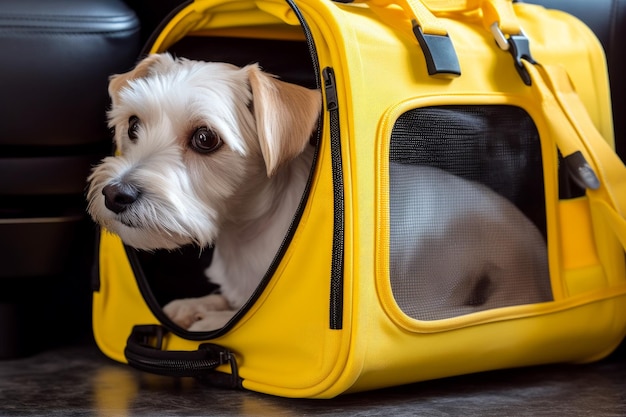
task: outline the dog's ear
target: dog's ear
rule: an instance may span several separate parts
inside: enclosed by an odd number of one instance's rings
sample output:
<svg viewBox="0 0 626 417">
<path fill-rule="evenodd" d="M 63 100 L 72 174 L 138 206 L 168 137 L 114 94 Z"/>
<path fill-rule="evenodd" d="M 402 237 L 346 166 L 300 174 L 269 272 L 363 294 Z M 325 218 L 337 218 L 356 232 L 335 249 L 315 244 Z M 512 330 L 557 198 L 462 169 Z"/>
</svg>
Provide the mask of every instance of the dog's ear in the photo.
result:
<svg viewBox="0 0 626 417">
<path fill-rule="evenodd" d="M 133 70 L 122 74 L 117 74 L 110 77 L 109 82 L 108 91 L 114 106 L 119 102 L 119 93 L 131 80 L 145 77 L 159 70 L 160 67 L 166 67 L 175 62 L 174 58 L 168 53 L 164 53 L 162 54 L 153 54 L 146 57 L 137 64 Z"/>
<path fill-rule="evenodd" d="M 261 149 L 266 166 L 268 176 L 272 176 L 281 164 L 290 160 L 300 154 L 309 142 L 310 136 L 317 122 L 321 106 L 321 93 L 317 90 L 313 90 L 279 80 L 273 76 L 265 73 L 255 64 L 246 67 L 252 92 L 254 113 Z"/>
</svg>

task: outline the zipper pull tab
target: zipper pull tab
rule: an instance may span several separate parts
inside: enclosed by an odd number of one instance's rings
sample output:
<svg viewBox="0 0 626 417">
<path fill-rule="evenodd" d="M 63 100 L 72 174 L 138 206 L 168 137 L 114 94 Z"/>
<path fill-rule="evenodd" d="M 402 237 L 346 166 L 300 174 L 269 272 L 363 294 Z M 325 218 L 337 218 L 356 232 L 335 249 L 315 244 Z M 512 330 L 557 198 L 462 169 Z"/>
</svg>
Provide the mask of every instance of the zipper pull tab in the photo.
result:
<svg viewBox="0 0 626 417">
<path fill-rule="evenodd" d="M 327 111 L 332 111 L 338 109 L 338 104 L 336 86 L 335 77 L 333 69 L 329 67 L 325 67 L 322 72 L 324 81 L 325 94 L 326 98 L 326 105 Z"/>
</svg>

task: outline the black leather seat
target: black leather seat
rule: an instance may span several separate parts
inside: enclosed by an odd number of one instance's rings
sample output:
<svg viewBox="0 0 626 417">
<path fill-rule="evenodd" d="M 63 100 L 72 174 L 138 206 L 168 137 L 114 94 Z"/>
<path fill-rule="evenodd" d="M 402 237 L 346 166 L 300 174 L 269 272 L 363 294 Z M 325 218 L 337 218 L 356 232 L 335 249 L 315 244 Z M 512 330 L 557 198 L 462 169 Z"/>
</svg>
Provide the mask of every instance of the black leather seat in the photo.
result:
<svg viewBox="0 0 626 417">
<path fill-rule="evenodd" d="M 3 0 L 0 6 L 0 54 L 3 58 L 0 69 L 0 357 L 29 352 L 48 339 L 58 339 L 69 333 L 77 333 L 76 322 L 89 324 L 89 272 L 95 229 L 85 215 L 84 189 L 91 165 L 110 152 L 111 138 L 106 125 L 105 112 L 108 105 L 107 86 L 109 74 L 126 71 L 134 65 L 140 46 L 140 26 L 136 14 L 121 0 Z"/>
</svg>

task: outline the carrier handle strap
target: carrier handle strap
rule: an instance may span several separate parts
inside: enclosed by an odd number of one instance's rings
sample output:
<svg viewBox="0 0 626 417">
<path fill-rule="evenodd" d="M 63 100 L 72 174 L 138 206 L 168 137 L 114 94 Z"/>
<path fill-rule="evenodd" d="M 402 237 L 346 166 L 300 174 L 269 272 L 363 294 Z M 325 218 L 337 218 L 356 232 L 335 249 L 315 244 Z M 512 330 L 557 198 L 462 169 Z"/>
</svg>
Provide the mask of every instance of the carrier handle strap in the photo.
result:
<svg viewBox="0 0 626 417">
<path fill-rule="evenodd" d="M 520 26 L 515 12 L 513 6 L 513 0 L 422 0 L 433 14 L 440 16 L 451 14 L 461 15 L 475 13 L 477 12 L 481 14 L 484 27 L 492 31 L 492 27 L 495 23 L 503 33 L 507 35 L 515 35 L 521 32 Z"/>
<path fill-rule="evenodd" d="M 482 20 L 484 26 L 487 30 L 491 30 L 494 23 L 504 35 L 516 35 L 522 31 L 513 6 L 513 0 L 344 0 L 345 2 L 364 3 L 376 7 L 387 7 L 391 5 L 396 5 L 402 8 L 411 21 L 420 26 L 425 34 L 447 36 L 445 25 L 439 18 L 451 15 L 457 20 L 464 20 L 464 15 L 470 16 L 474 13 L 478 13 Z"/>
<path fill-rule="evenodd" d="M 348 0 L 345 2 L 354 3 L 365 3 L 373 9 L 378 8 L 385 8 L 392 5 L 400 6 L 404 13 L 411 21 L 414 26 L 419 26 L 426 35 L 447 36 L 448 32 L 444 24 L 432 13 L 423 0 Z"/>
<path fill-rule="evenodd" d="M 162 350 L 163 342 L 168 332 L 162 325 L 139 325 L 134 326 L 128 339 L 124 354 L 129 365 L 139 370 L 165 376 L 178 377 L 193 377 L 220 386 L 230 388 L 241 388 L 241 380 L 238 374 L 238 368 L 235 356 L 229 349 L 212 343 L 204 343 L 199 345 L 196 351 L 178 351 Z M 230 366 L 230 374 L 220 372 L 216 369 L 224 364 Z"/>
<path fill-rule="evenodd" d="M 496 41 L 501 48 L 508 49 L 509 45 L 509 39 L 522 33 L 513 5 L 512 0 L 334 0 L 345 3 L 366 3 L 370 9 L 384 18 L 385 10 L 391 6 L 398 6 L 410 20 L 413 32 L 424 54 L 429 75 L 442 78 L 451 78 L 461 75 L 460 65 L 454 46 L 443 21 L 439 18 L 450 14 L 455 20 L 474 19 L 476 14 L 482 19 L 483 26 L 493 34 Z"/>
<path fill-rule="evenodd" d="M 457 77 L 462 73 L 455 49 L 444 23 L 430 11 L 423 0 L 334 0 L 343 3 L 366 3 L 373 12 L 378 14 L 381 19 L 389 21 L 386 15 L 388 6 L 399 6 L 403 13 L 411 22 L 413 33 L 417 40 L 425 58 L 428 74 L 435 77 L 448 78 Z"/>
<path fill-rule="evenodd" d="M 532 86 L 542 104 L 551 133 L 565 160 L 573 179 L 586 190 L 590 205 L 607 220 L 624 248 L 626 247 L 626 166 L 596 128 L 574 87 L 565 69 L 559 65 L 541 65 L 522 61 L 532 79 Z"/>
</svg>

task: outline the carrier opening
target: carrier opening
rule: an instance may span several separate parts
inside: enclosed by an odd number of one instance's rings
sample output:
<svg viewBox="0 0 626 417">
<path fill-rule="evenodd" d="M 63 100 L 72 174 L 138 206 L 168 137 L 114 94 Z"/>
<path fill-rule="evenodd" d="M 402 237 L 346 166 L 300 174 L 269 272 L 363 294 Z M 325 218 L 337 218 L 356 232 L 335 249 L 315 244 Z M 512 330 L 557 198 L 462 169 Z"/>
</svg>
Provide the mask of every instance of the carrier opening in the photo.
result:
<svg viewBox="0 0 626 417">
<path fill-rule="evenodd" d="M 186 319 L 182 320 L 165 307 L 178 300 L 224 296 L 225 288 L 213 282 L 211 276 L 207 277 L 206 272 L 219 252 L 219 236 L 216 243 L 217 248 L 188 245 L 172 250 L 141 251 L 126 246 L 127 254 L 143 296 L 157 318 L 171 330 L 189 339 L 205 339 L 225 333 L 260 295 L 281 260 L 297 226 L 308 195 L 309 184 L 315 164 L 316 145 L 320 133 L 313 130 L 305 145 L 306 173 L 294 172 L 301 182 L 302 190 L 295 198 L 291 195 L 285 196 L 285 200 L 293 200 L 294 212 L 290 214 L 284 231 L 284 235 L 276 245 L 276 250 L 255 280 L 254 289 L 249 292 L 233 312 L 214 328 L 203 327 L 197 328 Z M 200 36 L 185 36 L 166 50 L 175 57 L 200 61 L 229 63 L 241 67 L 257 64 L 264 73 L 274 75 L 278 80 L 312 90 L 318 88 L 318 79 L 313 56 L 304 36 L 299 39 L 289 36 L 251 38 L 243 36 L 207 36 L 205 32 Z M 253 113 L 259 105 L 250 103 L 248 110 Z M 207 187 L 211 187 L 214 178 L 207 178 Z M 198 310 L 197 320 L 202 320 L 202 309 Z M 249 259 L 253 259 L 259 254 L 250 252 Z M 230 309 L 230 306 L 217 306 L 219 310 Z M 277 112 L 276 117 L 281 118 L 281 114 Z M 276 173 L 267 173 L 270 177 Z"/>
</svg>

